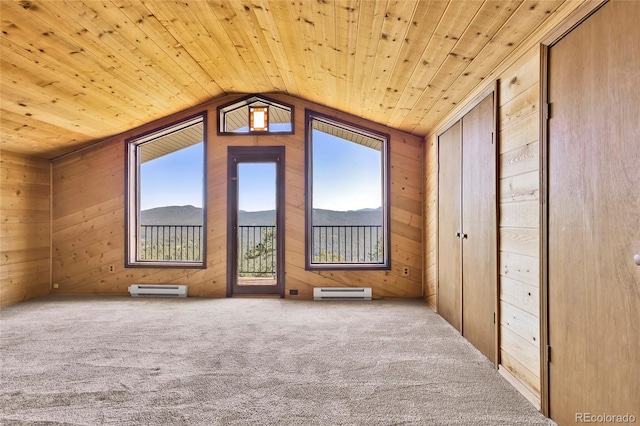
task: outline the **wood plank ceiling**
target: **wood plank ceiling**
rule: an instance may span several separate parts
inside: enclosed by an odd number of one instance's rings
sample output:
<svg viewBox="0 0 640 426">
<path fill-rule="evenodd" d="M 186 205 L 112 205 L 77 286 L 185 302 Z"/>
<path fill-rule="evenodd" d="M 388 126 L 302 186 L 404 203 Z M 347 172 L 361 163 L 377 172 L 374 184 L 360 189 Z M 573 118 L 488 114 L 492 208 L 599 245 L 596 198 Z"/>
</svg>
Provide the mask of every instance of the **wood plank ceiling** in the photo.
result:
<svg viewBox="0 0 640 426">
<path fill-rule="evenodd" d="M 562 5 L 565 0 L 511 1 L 498 0 L 408 1 L 338 0 L 238 0 L 210 1 L 110 0 L 58 1 L 38 0 L 2 0 L 1 4 L 1 149 L 48 159 L 228 93 L 286 93 L 418 135 L 424 135 L 471 90 Z"/>
</svg>

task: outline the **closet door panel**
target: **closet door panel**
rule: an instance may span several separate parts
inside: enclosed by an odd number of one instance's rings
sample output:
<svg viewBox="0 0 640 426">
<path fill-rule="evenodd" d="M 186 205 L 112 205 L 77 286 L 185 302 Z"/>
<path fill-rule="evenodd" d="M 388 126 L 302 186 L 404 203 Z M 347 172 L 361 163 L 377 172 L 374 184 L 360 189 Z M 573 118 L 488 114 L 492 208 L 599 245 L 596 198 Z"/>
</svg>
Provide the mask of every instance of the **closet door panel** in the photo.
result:
<svg viewBox="0 0 640 426">
<path fill-rule="evenodd" d="M 459 236 L 461 229 L 461 125 L 459 121 L 438 138 L 439 160 L 438 246 L 438 313 L 459 331 L 461 331 L 462 319 L 462 287 L 461 264 L 461 241 Z"/>
<path fill-rule="evenodd" d="M 587 413 L 608 414 L 615 419 L 615 414 L 640 416 L 640 129 L 637 122 L 640 112 L 640 1 L 610 1 L 549 49 L 548 82 L 552 115 L 549 121 L 548 218 L 548 325 L 550 352 L 549 373 L 550 417 L 560 425 L 576 424 L 578 414 Z"/>
<path fill-rule="evenodd" d="M 493 136 L 495 126 L 493 92 L 462 118 L 462 230 L 463 234 L 462 247 L 462 277 L 463 335 L 477 348 L 494 363 L 497 359 L 496 348 L 496 329 L 495 318 L 497 299 L 497 220 L 496 197 L 496 147 Z"/>
</svg>

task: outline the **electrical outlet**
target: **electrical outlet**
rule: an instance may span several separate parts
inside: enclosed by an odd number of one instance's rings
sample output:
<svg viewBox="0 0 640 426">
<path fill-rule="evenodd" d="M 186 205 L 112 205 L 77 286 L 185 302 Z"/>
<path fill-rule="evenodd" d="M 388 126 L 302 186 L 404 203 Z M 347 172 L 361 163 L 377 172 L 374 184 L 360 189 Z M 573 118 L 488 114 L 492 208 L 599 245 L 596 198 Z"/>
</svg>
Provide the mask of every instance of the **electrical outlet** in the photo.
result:
<svg viewBox="0 0 640 426">
<path fill-rule="evenodd" d="M 298 290 L 296 289 L 291 289 L 290 291 L 290 295 L 298 295 Z"/>
<path fill-rule="evenodd" d="M 54 289 L 58 289 L 59 288 L 59 284 L 58 283 L 54 283 L 53 286 Z"/>
<path fill-rule="evenodd" d="M 403 276 L 409 276 L 409 267 L 405 267 L 407 266 L 403 267 Z"/>
<path fill-rule="evenodd" d="M 109 272 L 111 273 L 115 272 L 115 268 L 114 265 L 110 265 L 109 268 Z"/>
</svg>

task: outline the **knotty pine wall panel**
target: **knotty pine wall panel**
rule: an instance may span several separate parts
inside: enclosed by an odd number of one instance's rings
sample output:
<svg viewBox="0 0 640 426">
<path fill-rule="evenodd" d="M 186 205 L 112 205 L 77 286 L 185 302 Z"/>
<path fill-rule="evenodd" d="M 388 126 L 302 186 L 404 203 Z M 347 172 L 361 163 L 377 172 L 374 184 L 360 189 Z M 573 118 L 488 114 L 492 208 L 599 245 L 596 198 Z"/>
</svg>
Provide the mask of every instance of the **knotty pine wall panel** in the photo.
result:
<svg viewBox="0 0 640 426">
<path fill-rule="evenodd" d="M 540 346 L 539 342 L 540 320 L 539 287 L 540 283 L 539 266 L 540 241 L 539 190 L 539 88 L 540 60 L 537 46 L 524 53 L 509 66 L 498 73 L 496 77 L 499 81 L 498 99 L 499 127 L 498 165 L 499 171 L 499 196 L 500 304 L 500 352 L 501 366 L 533 395 L 533 403 L 539 406 L 540 388 Z M 456 115 L 452 114 L 425 138 L 425 244 L 425 299 L 435 310 L 437 305 L 437 229 L 438 169 L 437 134 L 442 132 Z M 484 86 L 492 84 L 489 80 Z"/>
<path fill-rule="evenodd" d="M 55 161 L 53 169 L 53 280 L 60 285 L 56 292 L 71 294 L 126 294 L 128 286 L 134 283 L 174 283 L 189 284 L 189 296 L 224 297 L 226 293 L 227 185 L 227 147 L 232 146 L 286 146 L 285 195 L 285 293 L 288 298 L 290 289 L 298 289 L 299 295 L 293 298 L 310 299 L 315 286 L 371 286 L 375 298 L 392 297 L 421 297 L 423 269 L 422 242 L 423 235 L 422 142 L 420 138 L 285 95 L 270 95 L 270 97 L 293 105 L 295 109 L 295 135 L 251 135 L 217 136 L 217 106 L 233 99 L 226 97 L 131 131 L 88 149 Z M 390 134 L 390 153 L 391 251 L 392 266 L 390 271 L 306 271 L 304 254 L 305 228 L 305 170 L 304 117 L 306 108 Z M 124 268 L 125 240 L 124 232 L 125 208 L 125 139 L 204 110 L 208 110 L 207 183 L 207 253 L 205 269 Z M 402 276 L 403 267 L 409 267 L 409 276 Z M 112 264 L 115 272 L 108 272 Z"/>
<path fill-rule="evenodd" d="M 425 181 L 424 190 L 425 194 L 424 209 L 424 255 L 424 297 L 427 304 L 433 309 L 437 311 L 437 241 L 438 224 L 437 220 L 438 210 L 438 173 L 437 136 L 434 134 L 425 140 L 424 146 L 425 168 Z"/>
<path fill-rule="evenodd" d="M 0 156 L 1 185 L 0 190 L 0 264 L 2 272 L 0 274 L 0 306 L 5 306 L 48 294 L 50 281 L 50 161 L 28 157 L 3 151 Z"/>
</svg>

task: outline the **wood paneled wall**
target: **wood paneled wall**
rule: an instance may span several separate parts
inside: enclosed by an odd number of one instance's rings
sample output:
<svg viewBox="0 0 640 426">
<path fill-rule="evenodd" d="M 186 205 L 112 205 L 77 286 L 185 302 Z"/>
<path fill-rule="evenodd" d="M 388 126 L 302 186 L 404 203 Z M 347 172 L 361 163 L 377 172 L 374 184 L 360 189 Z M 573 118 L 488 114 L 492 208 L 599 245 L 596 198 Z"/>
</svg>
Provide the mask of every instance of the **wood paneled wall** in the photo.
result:
<svg viewBox="0 0 640 426">
<path fill-rule="evenodd" d="M 433 133 L 430 137 L 426 138 L 423 145 L 424 169 L 425 174 L 424 187 L 425 200 L 423 204 L 424 208 L 423 216 L 424 218 L 424 270 L 424 297 L 427 304 L 435 311 L 437 311 L 437 288 L 438 272 L 437 268 L 438 222 L 438 175 L 437 134 Z"/>
<path fill-rule="evenodd" d="M 1 184 L 0 191 L 0 307 L 48 294 L 50 279 L 50 161 L 23 156 L 3 151 L 0 155 Z"/>
<path fill-rule="evenodd" d="M 312 298 L 314 286 L 372 286 L 374 298 L 391 297 L 422 297 L 422 238 L 423 234 L 422 203 L 422 140 L 416 137 L 284 95 L 269 96 L 295 106 L 295 135 L 231 136 L 217 136 L 216 106 L 233 100 L 228 97 L 162 120 L 53 162 L 53 279 L 59 286 L 58 293 L 126 294 L 128 286 L 134 283 L 188 283 L 190 296 L 224 297 L 226 292 L 227 174 L 227 146 L 262 146 L 277 145 L 286 147 L 285 200 L 286 227 L 285 232 L 285 292 L 288 298 L 290 289 L 298 289 L 299 295 L 292 298 Z M 341 271 L 309 272 L 304 269 L 305 216 L 304 159 L 304 108 L 311 109 L 391 134 L 391 247 L 392 271 Z M 124 235 L 125 139 L 204 109 L 208 110 L 207 241 L 206 269 L 124 268 Z M 402 276 L 402 268 L 409 267 L 409 276 Z M 114 272 L 108 272 L 111 265 L 115 266 Z"/>
<path fill-rule="evenodd" d="M 540 58 L 537 49 L 531 52 L 524 63 L 508 70 L 500 82 L 499 110 L 500 114 L 499 175 L 499 200 L 500 211 L 499 236 L 500 258 L 499 262 L 500 286 L 500 364 L 527 387 L 536 397 L 540 397 L 540 277 L 539 273 L 540 243 L 539 183 L 540 179 L 539 136 L 539 88 Z"/>
<path fill-rule="evenodd" d="M 526 397 L 536 406 L 540 408 L 541 382 L 540 337 L 540 197 L 540 148 L 540 52 L 539 43 L 551 33 L 568 30 L 567 23 L 579 15 L 584 16 L 584 9 L 592 9 L 597 3 L 577 0 L 560 6 L 553 17 L 542 25 L 512 54 L 499 66 L 484 77 L 477 87 L 442 120 L 433 128 L 425 139 L 424 192 L 425 244 L 424 272 L 425 300 L 433 309 L 437 309 L 437 254 L 438 168 L 437 135 L 458 119 L 473 101 L 498 80 L 499 130 L 498 163 L 499 191 L 499 217 L 500 355 L 500 372 Z"/>
<path fill-rule="evenodd" d="M 539 81 L 540 65 L 538 49 L 534 48 L 528 51 L 511 66 L 500 73 L 498 101 L 499 107 L 499 190 L 500 312 L 500 368 L 508 371 L 509 377 L 534 403 L 539 404 L 540 390 L 540 375 L 539 236 L 540 229 L 539 206 Z M 438 190 L 437 131 L 426 138 L 425 145 L 426 156 L 425 221 L 425 296 L 427 303 L 435 309 L 437 293 L 437 210 Z"/>
</svg>

